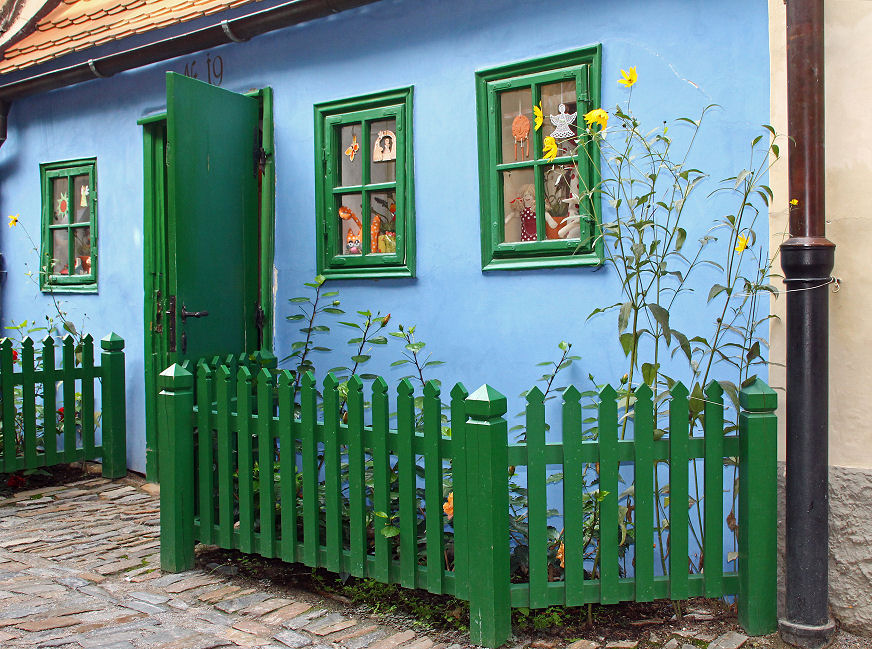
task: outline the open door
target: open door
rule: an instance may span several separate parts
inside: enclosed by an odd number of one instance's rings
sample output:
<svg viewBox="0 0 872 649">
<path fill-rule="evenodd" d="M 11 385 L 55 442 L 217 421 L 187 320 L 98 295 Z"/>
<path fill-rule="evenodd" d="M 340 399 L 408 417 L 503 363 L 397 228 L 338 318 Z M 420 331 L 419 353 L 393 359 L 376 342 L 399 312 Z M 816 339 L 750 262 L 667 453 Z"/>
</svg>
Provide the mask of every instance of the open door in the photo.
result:
<svg viewBox="0 0 872 649">
<path fill-rule="evenodd" d="M 167 73 L 167 116 L 146 124 L 146 254 L 146 453 L 148 479 L 156 479 L 157 440 L 156 431 L 156 375 L 171 363 L 259 349 L 263 340 L 262 276 L 265 263 L 261 232 L 264 219 L 273 217 L 262 212 L 261 189 L 272 192 L 271 183 L 264 182 L 265 162 L 270 157 L 264 150 L 268 125 L 271 145 L 271 127 L 262 116 L 263 96 L 239 95 L 175 73 Z M 271 267 L 271 248 L 267 264 Z"/>
</svg>

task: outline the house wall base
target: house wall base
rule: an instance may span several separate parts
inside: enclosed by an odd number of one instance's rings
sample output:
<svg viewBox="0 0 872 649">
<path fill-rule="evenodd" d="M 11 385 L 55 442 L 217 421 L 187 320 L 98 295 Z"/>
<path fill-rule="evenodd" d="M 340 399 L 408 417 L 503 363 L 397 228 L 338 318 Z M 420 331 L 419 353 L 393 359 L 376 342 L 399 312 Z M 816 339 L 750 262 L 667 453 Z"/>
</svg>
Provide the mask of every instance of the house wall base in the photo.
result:
<svg viewBox="0 0 872 649">
<path fill-rule="evenodd" d="M 829 466 L 829 600 L 831 613 L 842 629 L 861 636 L 872 637 L 872 526 L 868 525 L 872 517 L 872 469 Z M 779 582 L 779 616 L 785 611 L 784 573 L 785 523 L 785 464 L 780 461 L 778 469 L 779 506 L 778 510 L 779 548 L 778 578 Z"/>
</svg>

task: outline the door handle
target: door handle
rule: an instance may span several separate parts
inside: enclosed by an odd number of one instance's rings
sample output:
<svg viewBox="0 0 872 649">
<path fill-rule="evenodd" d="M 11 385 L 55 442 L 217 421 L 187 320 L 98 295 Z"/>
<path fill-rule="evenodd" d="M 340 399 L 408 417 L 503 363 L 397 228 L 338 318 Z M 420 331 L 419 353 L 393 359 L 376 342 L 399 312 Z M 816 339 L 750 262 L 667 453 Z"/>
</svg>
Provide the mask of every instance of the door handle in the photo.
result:
<svg viewBox="0 0 872 649">
<path fill-rule="evenodd" d="M 209 315 L 209 311 L 187 311 L 186 306 L 183 304 L 180 316 L 183 322 L 189 317 L 194 318 L 200 318 L 205 317 Z"/>
</svg>

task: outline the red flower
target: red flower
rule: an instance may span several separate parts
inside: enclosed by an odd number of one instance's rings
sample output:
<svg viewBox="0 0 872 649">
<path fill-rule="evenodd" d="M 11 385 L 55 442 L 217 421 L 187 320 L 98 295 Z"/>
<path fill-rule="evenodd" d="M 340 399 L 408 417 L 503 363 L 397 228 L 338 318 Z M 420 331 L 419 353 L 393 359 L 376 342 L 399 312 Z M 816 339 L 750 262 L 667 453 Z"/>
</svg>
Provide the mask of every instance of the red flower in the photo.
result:
<svg viewBox="0 0 872 649">
<path fill-rule="evenodd" d="M 19 358 L 19 355 L 17 351 L 17 350 L 12 349 L 13 362 L 17 362 Z"/>
<path fill-rule="evenodd" d="M 16 488 L 21 487 L 25 485 L 27 481 L 25 477 L 15 474 L 9 476 L 7 482 L 7 486 L 11 488 Z"/>
<path fill-rule="evenodd" d="M 59 409 L 58 407 L 57 413 L 61 422 L 64 418 L 64 409 L 65 408 L 61 407 Z"/>
</svg>

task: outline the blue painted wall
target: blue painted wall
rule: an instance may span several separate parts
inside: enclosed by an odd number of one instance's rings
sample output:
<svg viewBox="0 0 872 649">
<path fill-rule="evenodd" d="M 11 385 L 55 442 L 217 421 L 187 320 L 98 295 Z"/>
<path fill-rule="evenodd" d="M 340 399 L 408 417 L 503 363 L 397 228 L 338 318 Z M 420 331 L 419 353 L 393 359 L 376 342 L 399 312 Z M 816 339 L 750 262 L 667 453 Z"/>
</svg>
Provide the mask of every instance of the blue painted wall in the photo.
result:
<svg viewBox="0 0 872 649">
<path fill-rule="evenodd" d="M 601 381 L 617 379 L 625 370 L 612 315 L 585 322 L 592 308 L 616 302 L 617 283 L 608 270 L 581 269 L 487 273 L 481 272 L 474 70 L 601 42 L 603 46 L 603 106 L 624 101 L 627 92 L 616 83 L 621 68 L 637 65 L 640 80 L 633 92 L 634 111 L 652 127 L 679 116 L 697 114 L 706 104 L 720 104 L 698 141 L 695 164 L 717 178 L 732 175 L 746 164 L 747 144 L 769 118 L 767 9 L 764 2 L 740 0 L 728 3 L 678 0 L 592 2 L 438 1 L 386 0 L 377 4 L 209 51 L 224 58 L 223 87 L 238 92 L 269 85 L 275 90 L 276 185 L 276 353 L 283 358 L 300 334 L 283 317 L 293 312 L 287 298 L 305 292 L 301 285 L 315 274 L 313 103 L 408 85 L 415 86 L 414 132 L 418 276 L 415 280 L 336 281 L 346 310 L 370 309 L 392 314 L 393 323 L 414 324 L 437 358 L 448 362 L 433 375 L 449 384 L 461 379 L 471 389 L 486 381 L 512 397 L 530 386 L 539 373 L 536 362 L 557 357 L 559 340 L 571 340 L 582 359 L 571 378 L 583 386 L 590 371 Z M 144 471 L 142 212 L 143 199 L 142 134 L 135 120 L 165 108 L 164 70 L 182 72 L 189 61 L 206 59 L 202 53 L 16 102 L 11 110 L 9 139 L 0 150 L 0 215 L 17 214 L 32 234 L 39 235 L 39 163 L 92 156 L 98 159 L 99 294 L 63 296 L 63 307 L 97 337 L 114 330 L 127 340 L 129 459 L 132 469 Z M 49 313 L 49 302 L 24 275 L 24 263 L 37 261 L 19 230 L 3 229 L 1 242 L 8 273 L 3 289 L 3 324 Z M 387 368 L 402 351 L 399 345 L 383 348 L 366 369 L 397 380 L 403 373 Z M 344 353 L 351 333 L 336 325 L 328 345 Z M 714 212 L 700 211 L 690 242 L 703 235 Z M 348 363 L 338 354 L 316 359 L 320 370 Z M 701 314 L 677 314 L 689 322 Z M 723 209 L 701 202 L 699 209 Z"/>
</svg>

